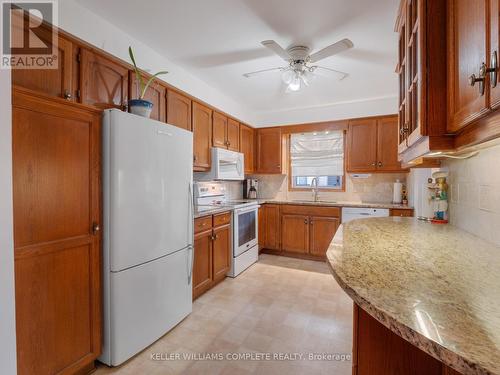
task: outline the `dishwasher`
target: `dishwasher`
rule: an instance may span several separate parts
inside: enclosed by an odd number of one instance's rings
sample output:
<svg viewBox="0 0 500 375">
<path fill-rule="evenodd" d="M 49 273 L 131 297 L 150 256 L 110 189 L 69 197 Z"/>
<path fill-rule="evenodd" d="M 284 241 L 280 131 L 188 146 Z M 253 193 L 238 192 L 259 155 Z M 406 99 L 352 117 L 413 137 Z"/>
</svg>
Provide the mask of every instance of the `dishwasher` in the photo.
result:
<svg viewBox="0 0 500 375">
<path fill-rule="evenodd" d="M 348 222 L 352 220 L 359 219 L 375 217 L 389 217 L 389 209 L 377 208 L 348 207 L 342 207 L 342 223 Z"/>
</svg>

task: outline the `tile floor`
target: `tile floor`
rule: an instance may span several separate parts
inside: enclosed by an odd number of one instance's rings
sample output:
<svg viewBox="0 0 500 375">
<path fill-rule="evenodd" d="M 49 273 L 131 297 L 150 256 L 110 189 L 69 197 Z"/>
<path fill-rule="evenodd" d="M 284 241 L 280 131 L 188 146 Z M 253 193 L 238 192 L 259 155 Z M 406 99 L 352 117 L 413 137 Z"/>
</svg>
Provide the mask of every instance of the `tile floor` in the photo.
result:
<svg viewBox="0 0 500 375">
<path fill-rule="evenodd" d="M 277 360 L 273 357 L 275 353 L 291 354 L 298 353 L 308 357 L 310 353 L 328 353 L 351 354 L 352 341 L 352 302 L 337 285 L 325 263 L 261 254 L 259 261 L 235 279 L 228 278 L 196 300 L 193 305 L 193 313 L 158 341 L 118 368 L 99 367 L 95 374 L 101 375 L 110 374 L 128 375 L 133 374 L 164 375 L 175 374 L 325 374 L 346 375 L 351 373 L 351 359 L 343 360 Z M 209 353 L 222 356 L 224 360 L 195 360 L 183 359 L 165 360 L 166 356 L 183 356 L 195 353 L 200 357 Z M 258 353 L 270 353 L 272 360 L 235 360 L 230 356 L 246 353 L 254 356 Z M 155 353 L 164 359 L 154 360 L 150 357 Z"/>
</svg>

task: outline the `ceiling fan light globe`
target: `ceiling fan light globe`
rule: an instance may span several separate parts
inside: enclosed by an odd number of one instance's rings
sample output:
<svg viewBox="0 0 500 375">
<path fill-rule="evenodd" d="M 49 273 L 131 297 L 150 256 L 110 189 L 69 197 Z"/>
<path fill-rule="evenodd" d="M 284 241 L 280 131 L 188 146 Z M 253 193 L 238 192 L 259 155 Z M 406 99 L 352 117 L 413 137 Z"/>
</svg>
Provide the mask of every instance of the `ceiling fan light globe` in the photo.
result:
<svg viewBox="0 0 500 375">
<path fill-rule="evenodd" d="M 294 79 L 289 83 L 288 88 L 291 91 L 299 91 L 301 87 L 301 80 L 299 76 L 297 75 L 295 75 Z"/>
<path fill-rule="evenodd" d="M 291 70 L 287 70 L 282 73 L 282 80 L 285 84 L 289 85 L 294 79 L 295 75 L 293 71 Z"/>
</svg>

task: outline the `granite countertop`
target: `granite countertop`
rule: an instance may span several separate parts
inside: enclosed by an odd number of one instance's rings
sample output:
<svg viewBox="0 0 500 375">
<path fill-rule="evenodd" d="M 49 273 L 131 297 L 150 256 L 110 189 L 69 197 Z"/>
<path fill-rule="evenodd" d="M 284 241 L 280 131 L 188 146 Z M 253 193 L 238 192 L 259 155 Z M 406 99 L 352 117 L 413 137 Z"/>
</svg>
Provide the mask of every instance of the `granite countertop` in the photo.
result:
<svg viewBox="0 0 500 375">
<path fill-rule="evenodd" d="M 340 226 L 327 252 L 328 263 L 337 282 L 357 304 L 385 326 L 414 345 L 456 370 L 468 374 L 500 374 L 500 248 L 451 225 L 436 225 L 409 218 L 391 217 L 356 220 Z"/>
<path fill-rule="evenodd" d="M 194 219 L 215 214 L 231 211 L 233 211 L 233 207 L 226 206 L 214 207 L 209 209 L 203 210 L 199 210 L 199 208 L 195 206 L 194 215 Z"/>
<path fill-rule="evenodd" d="M 287 200 L 265 199 L 260 198 L 256 200 L 258 204 L 263 204 L 267 203 L 274 204 L 305 205 L 335 207 L 357 207 L 376 208 L 399 209 L 413 209 L 413 207 L 406 205 L 387 203 L 354 202 L 344 201 L 316 201 L 318 202 L 302 200 Z M 194 217 L 197 218 L 233 210 L 233 207 L 229 206 L 223 206 L 221 207 L 216 207 L 206 210 L 200 210 L 195 206 Z"/>
<path fill-rule="evenodd" d="M 308 205 L 338 207 L 345 207 L 376 208 L 399 209 L 412 209 L 414 208 L 407 205 L 387 203 L 380 203 L 364 202 L 356 201 L 358 202 L 348 201 L 315 201 L 317 202 L 306 200 L 288 200 L 266 199 L 258 199 L 259 204 L 270 203 L 279 204 L 302 205 Z"/>
</svg>

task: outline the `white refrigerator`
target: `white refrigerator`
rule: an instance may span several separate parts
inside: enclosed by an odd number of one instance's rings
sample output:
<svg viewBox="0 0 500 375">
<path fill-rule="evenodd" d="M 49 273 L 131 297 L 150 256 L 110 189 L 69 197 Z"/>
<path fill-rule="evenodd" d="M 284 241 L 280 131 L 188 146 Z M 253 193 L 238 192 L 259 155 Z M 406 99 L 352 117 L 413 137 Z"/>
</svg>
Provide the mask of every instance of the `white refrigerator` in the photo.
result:
<svg viewBox="0 0 500 375">
<path fill-rule="evenodd" d="M 192 311 L 193 227 L 192 163 L 193 147 L 192 133 L 179 128 L 135 115 L 113 109 L 104 111 L 103 126 L 103 241 L 104 333 L 103 352 L 99 360 L 111 366 L 119 365 L 161 337 Z"/>
</svg>

